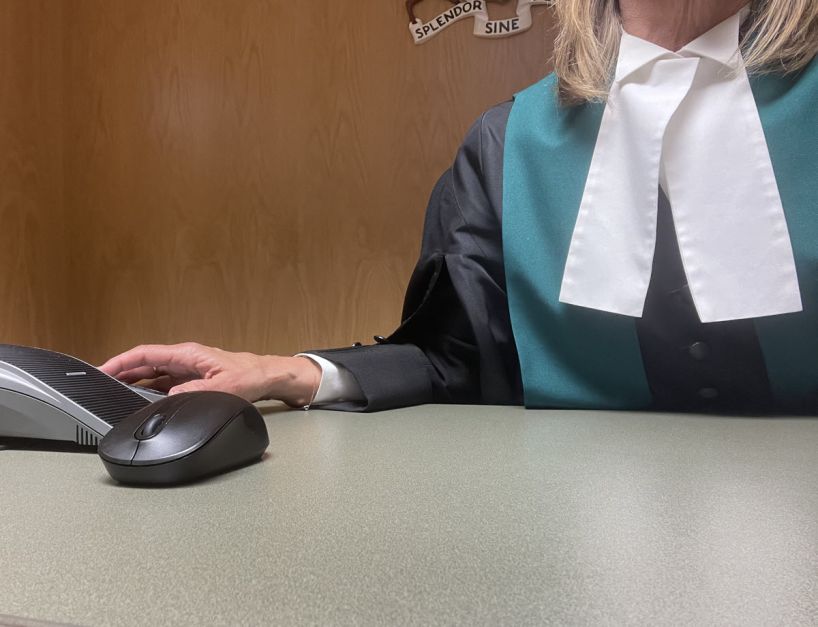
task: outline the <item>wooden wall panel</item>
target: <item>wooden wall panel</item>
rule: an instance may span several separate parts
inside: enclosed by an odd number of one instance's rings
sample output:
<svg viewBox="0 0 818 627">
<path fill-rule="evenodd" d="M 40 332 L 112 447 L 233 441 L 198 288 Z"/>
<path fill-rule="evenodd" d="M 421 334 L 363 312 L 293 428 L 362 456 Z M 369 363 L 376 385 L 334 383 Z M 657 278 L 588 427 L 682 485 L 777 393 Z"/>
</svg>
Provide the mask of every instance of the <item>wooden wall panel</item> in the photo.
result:
<svg viewBox="0 0 818 627">
<path fill-rule="evenodd" d="M 535 8 L 535 28 L 508 40 L 481 41 L 470 34 L 471 23 L 460 23 L 419 48 L 411 42 L 403 0 L 359 0 L 355 2 L 258 0 L 74 0 L 65 3 L 65 71 L 67 78 L 65 132 L 65 200 L 70 216 L 70 288 L 75 308 L 72 331 L 78 354 L 95 362 L 137 343 L 194 340 L 227 348 L 287 354 L 301 349 L 348 344 L 390 331 L 398 321 L 404 288 L 417 254 L 425 204 L 434 181 L 449 164 L 464 133 L 481 111 L 546 73 L 550 54 L 549 15 Z M 427 18 L 450 5 L 442 0 L 427 0 L 417 10 Z M 491 6 L 499 17 L 511 8 Z"/>
<path fill-rule="evenodd" d="M 43 0 L 0 0 L 0 343 L 20 343 L 70 350 L 72 346 L 66 321 L 69 314 L 67 298 L 67 249 L 64 231 L 62 180 L 62 4 Z"/>
</svg>

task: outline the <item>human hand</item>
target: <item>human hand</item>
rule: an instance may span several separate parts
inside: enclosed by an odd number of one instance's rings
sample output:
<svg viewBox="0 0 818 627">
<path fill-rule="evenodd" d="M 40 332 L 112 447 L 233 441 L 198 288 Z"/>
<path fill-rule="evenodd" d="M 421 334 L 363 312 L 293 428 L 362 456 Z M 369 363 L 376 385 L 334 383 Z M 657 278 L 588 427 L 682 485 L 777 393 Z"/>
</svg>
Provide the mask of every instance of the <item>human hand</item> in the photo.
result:
<svg viewBox="0 0 818 627">
<path fill-rule="evenodd" d="M 304 357 L 263 356 L 250 353 L 236 353 L 189 342 L 175 345 L 141 345 L 112 358 L 100 367 L 101 371 L 128 384 L 146 380 L 148 387 L 173 394 L 184 392 L 211 390 L 232 393 L 251 402 L 264 399 L 278 399 L 294 407 L 308 405 L 313 398 L 321 379 L 321 369 L 314 361 Z"/>
</svg>

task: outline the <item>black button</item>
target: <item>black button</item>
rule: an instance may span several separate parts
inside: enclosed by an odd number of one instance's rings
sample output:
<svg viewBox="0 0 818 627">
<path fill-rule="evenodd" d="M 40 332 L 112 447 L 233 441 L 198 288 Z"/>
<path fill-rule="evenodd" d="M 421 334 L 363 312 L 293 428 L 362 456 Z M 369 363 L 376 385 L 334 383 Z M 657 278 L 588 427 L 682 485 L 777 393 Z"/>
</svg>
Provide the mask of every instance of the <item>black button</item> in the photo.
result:
<svg viewBox="0 0 818 627">
<path fill-rule="evenodd" d="M 384 336 L 376 335 L 377 336 L 373 336 L 374 341 L 379 344 L 383 344 L 387 341 L 385 337 Z"/>
<path fill-rule="evenodd" d="M 698 392 L 698 396 L 703 399 L 707 400 L 711 400 L 716 399 L 719 395 L 719 391 L 715 388 L 710 387 L 701 388 Z"/>
<path fill-rule="evenodd" d="M 166 419 L 164 415 L 157 413 L 148 418 L 142 425 L 135 435 L 136 440 L 145 440 L 154 437 L 161 429 L 164 426 Z"/>
<path fill-rule="evenodd" d="M 351 346 L 356 347 L 361 347 L 363 346 L 361 342 L 356 342 Z"/>
<path fill-rule="evenodd" d="M 699 341 L 689 346 L 688 351 L 689 355 L 694 359 L 698 361 L 703 361 L 708 359 L 710 355 L 710 348 L 708 344 L 704 342 Z"/>
</svg>

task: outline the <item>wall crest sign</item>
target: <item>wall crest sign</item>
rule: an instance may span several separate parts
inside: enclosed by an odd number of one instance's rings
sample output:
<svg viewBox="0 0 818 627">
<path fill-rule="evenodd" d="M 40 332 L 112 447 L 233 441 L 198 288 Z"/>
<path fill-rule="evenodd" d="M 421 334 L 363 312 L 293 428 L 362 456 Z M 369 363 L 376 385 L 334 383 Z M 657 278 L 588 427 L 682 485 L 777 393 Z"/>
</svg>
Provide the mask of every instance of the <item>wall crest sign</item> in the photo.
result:
<svg viewBox="0 0 818 627">
<path fill-rule="evenodd" d="M 424 43 L 454 23 L 467 18 L 474 18 L 474 35 L 485 38 L 505 37 L 521 33 L 529 29 L 532 24 L 531 6 L 552 4 L 553 0 L 517 0 L 516 16 L 511 18 L 495 20 L 489 19 L 487 4 L 491 2 L 505 3 L 509 0 L 450 0 L 454 6 L 427 22 L 423 22 L 415 16 L 414 7 L 422 0 L 406 0 L 406 5 L 410 20 L 409 29 L 416 44 Z"/>
</svg>

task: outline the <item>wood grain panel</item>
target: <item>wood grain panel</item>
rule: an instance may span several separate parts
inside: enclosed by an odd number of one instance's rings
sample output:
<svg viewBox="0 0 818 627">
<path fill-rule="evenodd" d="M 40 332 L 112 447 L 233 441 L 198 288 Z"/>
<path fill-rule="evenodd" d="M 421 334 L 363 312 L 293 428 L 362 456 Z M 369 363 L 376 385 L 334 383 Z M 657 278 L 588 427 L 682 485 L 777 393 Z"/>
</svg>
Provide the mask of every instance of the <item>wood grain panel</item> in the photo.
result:
<svg viewBox="0 0 818 627">
<path fill-rule="evenodd" d="M 62 28 L 62 4 L 43 0 L 0 0 L 0 342 L 29 344 L 71 351 L 72 345 L 66 320 L 69 313 L 67 298 L 67 246 L 64 237 L 65 224 L 62 183 L 62 98 L 63 92 L 61 56 Z"/>
<path fill-rule="evenodd" d="M 464 133 L 481 111 L 545 74 L 550 53 L 549 15 L 536 9 L 533 30 L 508 40 L 481 41 L 470 34 L 471 23 L 460 23 L 420 48 L 411 43 L 403 0 L 358 0 L 354 2 L 259 0 L 74 0 L 65 3 L 65 72 L 67 77 L 65 125 L 65 202 L 72 218 L 68 230 L 71 242 L 70 287 L 77 311 L 72 328 L 78 354 L 95 362 L 137 343 L 194 340 L 227 348 L 287 354 L 301 349 L 347 344 L 392 330 L 398 320 L 404 288 L 417 254 L 425 204 L 436 177 L 448 166 Z M 450 5 L 444 0 L 418 4 L 418 13 L 426 19 Z M 492 6 L 492 12 L 508 12 L 508 7 Z"/>
</svg>

